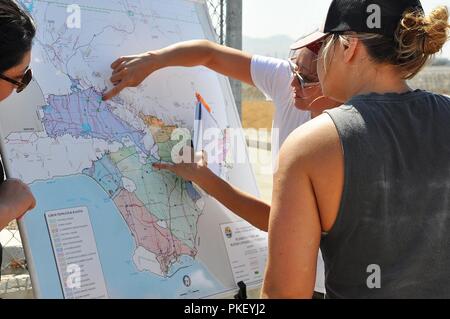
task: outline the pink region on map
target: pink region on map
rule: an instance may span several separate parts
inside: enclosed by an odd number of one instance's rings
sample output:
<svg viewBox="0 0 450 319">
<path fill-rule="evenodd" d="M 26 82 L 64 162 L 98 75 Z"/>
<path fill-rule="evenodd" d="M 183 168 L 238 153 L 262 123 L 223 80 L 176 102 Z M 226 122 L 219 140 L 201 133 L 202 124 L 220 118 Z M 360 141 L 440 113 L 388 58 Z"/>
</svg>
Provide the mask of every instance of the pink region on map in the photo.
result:
<svg viewBox="0 0 450 319">
<path fill-rule="evenodd" d="M 132 233 L 138 247 L 140 246 L 155 254 L 157 259 L 161 266 L 161 270 L 163 274 L 168 274 L 171 264 L 177 261 L 181 255 L 187 255 L 193 258 L 198 252 L 190 248 L 182 243 L 179 239 L 175 238 L 169 229 L 160 226 L 157 219 L 146 209 L 142 202 L 138 199 L 134 193 L 131 193 L 126 190 L 123 190 L 113 199 L 129 227 Z"/>
</svg>

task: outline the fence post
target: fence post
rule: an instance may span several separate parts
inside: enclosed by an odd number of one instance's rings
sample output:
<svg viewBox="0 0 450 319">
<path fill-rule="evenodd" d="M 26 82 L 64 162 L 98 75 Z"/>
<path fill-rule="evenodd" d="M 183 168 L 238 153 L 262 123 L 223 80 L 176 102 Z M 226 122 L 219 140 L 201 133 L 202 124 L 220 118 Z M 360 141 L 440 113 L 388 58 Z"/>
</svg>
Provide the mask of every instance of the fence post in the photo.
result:
<svg viewBox="0 0 450 319">
<path fill-rule="evenodd" d="M 225 0 L 220 0 L 219 4 L 220 8 L 220 15 L 219 20 L 220 18 L 219 25 L 220 31 L 219 38 L 220 44 L 223 45 L 225 44 L 225 4 Z"/>
<path fill-rule="evenodd" d="M 226 45 L 230 47 L 242 50 L 242 7 L 242 0 L 227 0 L 226 3 Z M 240 117 L 242 117 L 242 86 L 241 81 L 231 80 L 231 85 L 236 104 L 238 111 Z"/>
</svg>

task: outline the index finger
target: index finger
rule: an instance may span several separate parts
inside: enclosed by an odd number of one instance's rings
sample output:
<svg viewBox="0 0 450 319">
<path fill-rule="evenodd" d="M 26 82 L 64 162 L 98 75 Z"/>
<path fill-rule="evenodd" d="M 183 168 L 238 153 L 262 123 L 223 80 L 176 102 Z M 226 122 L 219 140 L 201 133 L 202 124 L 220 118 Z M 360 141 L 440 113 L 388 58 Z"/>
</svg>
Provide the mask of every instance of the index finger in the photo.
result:
<svg viewBox="0 0 450 319">
<path fill-rule="evenodd" d="M 127 87 L 126 83 L 123 81 L 116 86 L 112 89 L 104 94 L 102 98 L 103 100 L 104 101 L 105 101 L 109 100 L 120 93 L 121 91 Z"/>
<path fill-rule="evenodd" d="M 174 165 L 167 164 L 161 163 L 155 163 L 154 162 L 153 167 L 159 170 L 167 170 L 173 172 L 174 170 Z"/>
</svg>

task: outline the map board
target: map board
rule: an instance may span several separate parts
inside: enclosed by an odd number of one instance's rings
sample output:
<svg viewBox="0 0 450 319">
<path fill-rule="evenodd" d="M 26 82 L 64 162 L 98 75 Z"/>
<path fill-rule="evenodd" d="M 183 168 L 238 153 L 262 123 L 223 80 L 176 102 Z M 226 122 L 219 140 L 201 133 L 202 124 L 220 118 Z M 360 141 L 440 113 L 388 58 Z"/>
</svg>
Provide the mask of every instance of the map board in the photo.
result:
<svg viewBox="0 0 450 319">
<path fill-rule="evenodd" d="M 267 236 L 233 214 L 212 198 L 197 191 L 193 185 L 168 172 L 154 170 L 152 163 L 171 162 L 173 150 L 180 142 L 172 137 L 180 128 L 192 133 L 197 91 L 208 102 L 219 125 L 225 151 L 220 176 L 243 190 L 258 196 L 258 191 L 248 158 L 243 134 L 234 134 L 232 140 L 227 133 L 241 127 L 228 80 L 204 68 L 170 68 L 158 71 L 137 88 L 129 89 L 110 101 L 102 102 L 102 93 L 110 88 L 111 64 L 117 57 L 158 49 L 177 42 L 192 39 L 214 39 L 213 30 L 205 1 L 187 0 L 79 0 L 75 6 L 68 0 L 19 0 L 35 18 L 38 30 L 33 49 L 32 66 L 35 78 L 25 92 L 14 95 L 0 105 L 0 141 L 5 168 L 10 178 L 19 178 L 29 185 L 37 200 L 37 207 L 23 218 L 19 225 L 36 298 L 217 298 L 236 293 L 239 280 L 256 287 L 261 284 L 267 253 Z M 234 150 L 244 150 L 244 160 L 234 160 Z"/>
</svg>

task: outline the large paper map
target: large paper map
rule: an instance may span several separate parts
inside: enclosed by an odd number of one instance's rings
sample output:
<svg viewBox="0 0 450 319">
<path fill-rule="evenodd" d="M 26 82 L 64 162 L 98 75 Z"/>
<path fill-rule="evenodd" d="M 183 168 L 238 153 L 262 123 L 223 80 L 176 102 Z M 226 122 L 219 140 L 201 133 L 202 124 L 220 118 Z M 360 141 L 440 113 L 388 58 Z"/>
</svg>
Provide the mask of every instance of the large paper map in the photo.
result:
<svg viewBox="0 0 450 319">
<path fill-rule="evenodd" d="M 127 90 L 111 101 L 102 102 L 102 93 L 111 87 L 109 66 L 117 57 L 161 48 L 179 41 L 200 38 L 214 39 L 205 1 L 180 0 L 81 0 L 74 6 L 70 0 L 20 0 L 36 19 L 38 31 L 33 50 L 32 66 L 35 78 L 29 88 L 20 95 L 16 95 L 0 105 L 1 143 L 4 163 L 10 177 L 19 178 L 29 184 L 38 201 L 37 207 L 21 221 L 21 231 L 36 296 L 44 298 L 206 298 L 235 292 L 237 281 L 243 279 L 248 284 L 259 284 L 264 270 L 266 243 L 265 234 L 256 231 L 192 185 L 170 173 L 155 170 L 151 164 L 158 162 L 172 162 L 174 149 L 184 137 L 174 134 L 181 128 L 192 134 L 194 123 L 195 93 L 199 91 L 208 102 L 224 136 L 230 128 L 239 128 L 240 124 L 227 80 L 204 68 L 174 68 L 158 71 L 138 88 Z M 223 177 L 244 190 L 257 195 L 255 180 L 246 158 L 225 162 L 233 154 L 223 142 L 224 153 L 229 152 L 221 165 Z M 245 150 L 243 134 L 235 134 L 233 140 L 236 149 Z"/>
</svg>

